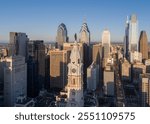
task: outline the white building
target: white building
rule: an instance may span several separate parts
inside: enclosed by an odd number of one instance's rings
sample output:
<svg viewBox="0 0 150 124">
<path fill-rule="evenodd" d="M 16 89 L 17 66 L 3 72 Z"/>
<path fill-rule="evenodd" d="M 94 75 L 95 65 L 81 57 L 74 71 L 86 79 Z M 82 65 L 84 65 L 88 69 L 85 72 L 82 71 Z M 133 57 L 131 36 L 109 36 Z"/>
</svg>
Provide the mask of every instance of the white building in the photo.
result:
<svg viewBox="0 0 150 124">
<path fill-rule="evenodd" d="M 109 44 L 109 49 L 110 47 L 110 31 L 106 29 L 105 29 L 102 34 L 102 46 L 105 44 Z"/>
<path fill-rule="evenodd" d="M 66 87 L 67 95 L 68 99 L 67 104 L 68 107 L 82 107 L 84 106 L 83 89 L 83 63 L 81 62 L 81 58 L 77 42 L 75 41 L 73 48 L 71 52 L 70 58 L 71 62 L 68 65 L 68 83 Z"/>
<path fill-rule="evenodd" d="M 99 66 L 97 65 L 93 62 L 87 69 L 87 89 L 90 90 L 96 90 L 99 80 Z"/>
<path fill-rule="evenodd" d="M 102 36 L 102 54 L 103 62 L 104 64 L 102 65 L 106 65 L 107 64 L 107 60 L 110 56 L 110 31 L 106 29 L 106 30 L 103 31 Z"/>
<path fill-rule="evenodd" d="M 7 58 L 6 59 L 6 66 L 4 68 L 4 105 L 7 106 L 14 106 L 16 101 L 16 98 L 21 95 L 23 94 L 23 95 L 27 96 L 27 66 L 25 62 L 25 57 L 19 56 L 12 56 Z"/>
<path fill-rule="evenodd" d="M 142 53 L 141 53 L 137 51 L 133 51 L 135 52 L 130 52 L 130 61 L 131 63 L 138 62 L 142 62 Z"/>
</svg>

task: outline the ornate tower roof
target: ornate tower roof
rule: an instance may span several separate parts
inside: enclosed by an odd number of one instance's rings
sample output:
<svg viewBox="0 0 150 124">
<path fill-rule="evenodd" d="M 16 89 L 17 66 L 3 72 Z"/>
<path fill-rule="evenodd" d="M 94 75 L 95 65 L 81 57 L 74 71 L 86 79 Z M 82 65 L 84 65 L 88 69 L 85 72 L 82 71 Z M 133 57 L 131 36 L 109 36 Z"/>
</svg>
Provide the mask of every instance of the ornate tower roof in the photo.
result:
<svg viewBox="0 0 150 124">
<path fill-rule="evenodd" d="M 77 64 L 81 63 L 81 58 L 78 44 L 76 40 L 75 40 L 73 48 L 71 52 L 70 58 L 71 62 L 72 63 Z"/>
</svg>

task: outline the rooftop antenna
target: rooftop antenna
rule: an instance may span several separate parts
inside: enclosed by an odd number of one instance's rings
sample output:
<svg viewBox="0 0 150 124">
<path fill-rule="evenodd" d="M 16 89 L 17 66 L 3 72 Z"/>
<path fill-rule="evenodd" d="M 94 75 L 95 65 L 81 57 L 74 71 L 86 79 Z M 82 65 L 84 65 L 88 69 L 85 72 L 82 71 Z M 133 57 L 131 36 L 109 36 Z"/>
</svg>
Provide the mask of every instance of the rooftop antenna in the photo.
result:
<svg viewBox="0 0 150 124">
<path fill-rule="evenodd" d="M 86 23 L 86 16 L 84 16 L 83 21 L 83 23 Z"/>
</svg>

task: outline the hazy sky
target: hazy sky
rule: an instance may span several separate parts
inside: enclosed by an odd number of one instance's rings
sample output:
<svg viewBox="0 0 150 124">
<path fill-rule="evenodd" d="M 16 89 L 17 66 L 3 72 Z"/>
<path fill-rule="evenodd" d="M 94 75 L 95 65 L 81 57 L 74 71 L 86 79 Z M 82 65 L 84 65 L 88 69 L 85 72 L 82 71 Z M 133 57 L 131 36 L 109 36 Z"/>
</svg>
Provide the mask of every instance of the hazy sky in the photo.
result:
<svg viewBox="0 0 150 124">
<path fill-rule="evenodd" d="M 146 30 L 148 35 L 150 35 L 150 0 L 0 0 L 0 41 L 9 41 L 9 32 L 13 31 L 16 32 L 26 32 L 30 39 L 40 39 L 48 41 L 52 41 L 55 40 L 57 28 L 59 24 L 63 22 L 66 26 L 68 31 L 69 38 L 72 40 L 75 33 L 79 33 L 82 24 L 85 17 L 91 33 L 91 37 L 92 41 L 100 41 L 103 29 L 108 28 L 111 33 L 111 37 L 112 41 L 123 41 L 126 16 L 134 13 L 138 16 L 139 24 L 139 31 Z"/>
</svg>

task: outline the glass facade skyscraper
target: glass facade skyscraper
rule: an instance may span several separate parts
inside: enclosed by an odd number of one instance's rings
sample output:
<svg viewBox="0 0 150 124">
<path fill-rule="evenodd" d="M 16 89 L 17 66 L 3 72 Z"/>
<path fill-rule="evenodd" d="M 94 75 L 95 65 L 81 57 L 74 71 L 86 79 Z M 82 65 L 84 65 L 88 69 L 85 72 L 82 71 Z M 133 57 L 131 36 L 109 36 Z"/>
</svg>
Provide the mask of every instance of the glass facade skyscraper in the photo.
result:
<svg viewBox="0 0 150 124">
<path fill-rule="evenodd" d="M 129 25 L 129 51 L 138 51 L 138 23 L 137 16 L 136 15 L 132 15 L 130 18 Z"/>
</svg>

